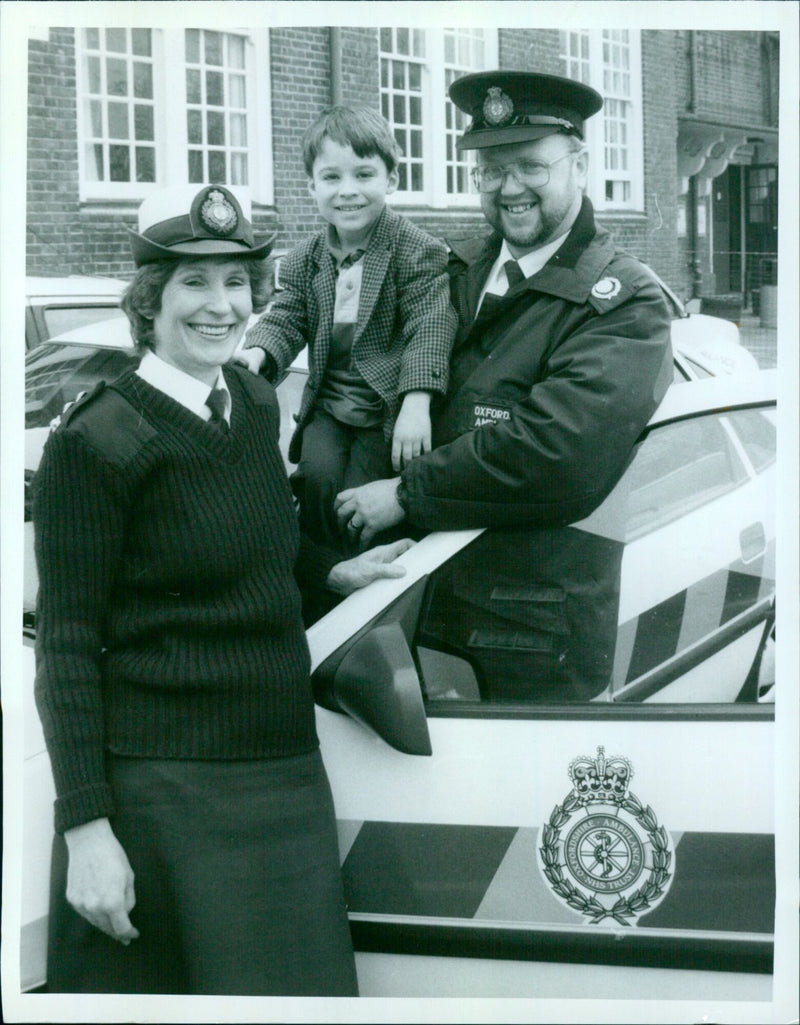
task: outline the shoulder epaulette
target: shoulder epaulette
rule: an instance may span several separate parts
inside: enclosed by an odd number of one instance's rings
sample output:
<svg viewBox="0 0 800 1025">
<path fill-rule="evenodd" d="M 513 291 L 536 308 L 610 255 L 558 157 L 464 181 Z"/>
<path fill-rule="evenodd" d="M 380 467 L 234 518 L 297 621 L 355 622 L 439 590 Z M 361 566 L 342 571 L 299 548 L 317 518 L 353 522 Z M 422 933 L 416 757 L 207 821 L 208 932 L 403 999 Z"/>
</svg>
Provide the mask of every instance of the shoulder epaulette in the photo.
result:
<svg viewBox="0 0 800 1025">
<path fill-rule="evenodd" d="M 53 429 L 70 431 L 81 437 L 110 463 L 119 466 L 128 462 L 157 432 L 121 392 L 101 380 L 91 392 L 83 393 L 65 408 Z"/>
</svg>

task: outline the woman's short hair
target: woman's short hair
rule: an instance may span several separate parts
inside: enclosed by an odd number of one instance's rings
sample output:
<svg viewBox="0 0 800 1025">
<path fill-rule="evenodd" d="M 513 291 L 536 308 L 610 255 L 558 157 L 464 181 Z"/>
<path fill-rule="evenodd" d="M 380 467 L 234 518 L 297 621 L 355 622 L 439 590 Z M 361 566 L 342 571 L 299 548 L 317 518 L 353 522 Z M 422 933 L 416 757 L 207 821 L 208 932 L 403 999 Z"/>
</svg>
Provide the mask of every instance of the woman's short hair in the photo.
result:
<svg viewBox="0 0 800 1025">
<path fill-rule="evenodd" d="M 343 146 L 350 146 L 359 158 L 378 156 L 383 162 L 389 174 L 397 168 L 402 152 L 387 121 L 375 110 L 366 106 L 335 106 L 322 111 L 304 133 L 302 145 L 304 168 L 309 177 L 313 177 L 313 167 L 326 138 Z"/>
<path fill-rule="evenodd" d="M 129 319 L 135 350 L 140 354 L 145 350 L 154 348 L 153 320 L 160 311 L 164 289 L 176 270 L 187 262 L 228 261 L 236 258 L 226 254 L 218 256 L 188 257 L 161 260 L 146 264 L 139 268 L 122 297 L 120 306 Z M 265 309 L 272 295 L 271 281 L 273 264 L 271 259 L 243 258 L 241 262 L 248 272 L 251 289 L 253 311 L 258 314 Z"/>
</svg>

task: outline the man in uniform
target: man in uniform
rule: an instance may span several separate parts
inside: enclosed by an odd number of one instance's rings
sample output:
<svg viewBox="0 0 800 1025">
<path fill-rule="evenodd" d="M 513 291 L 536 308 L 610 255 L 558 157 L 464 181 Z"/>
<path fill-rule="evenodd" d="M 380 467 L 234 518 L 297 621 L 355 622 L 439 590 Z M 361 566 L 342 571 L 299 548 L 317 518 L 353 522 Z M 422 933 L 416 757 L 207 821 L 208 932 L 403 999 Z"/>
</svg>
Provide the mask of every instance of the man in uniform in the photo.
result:
<svg viewBox="0 0 800 1025">
<path fill-rule="evenodd" d="M 524 72 L 494 71 L 463 76 L 449 87 L 452 102 L 473 118 L 458 147 L 477 150 L 474 180 L 492 236 L 451 243 L 451 297 L 460 318 L 448 394 L 433 413 L 434 450 L 412 461 L 400 476 L 343 492 L 336 500 L 340 522 L 369 545 L 376 533 L 407 520 L 411 528 L 435 530 L 482 527 L 493 528 L 448 564 L 429 600 L 427 621 L 434 624 L 425 643 L 463 652 L 474 664 L 487 700 L 587 700 L 609 684 L 616 635 L 621 542 L 568 526 L 595 510 L 619 481 L 639 436 L 671 381 L 670 315 L 659 285 L 638 260 L 619 251 L 608 233 L 596 224 L 591 203 L 585 195 L 589 157 L 583 144 L 584 120 L 602 108 L 602 97 L 588 86 L 566 79 Z"/>
</svg>

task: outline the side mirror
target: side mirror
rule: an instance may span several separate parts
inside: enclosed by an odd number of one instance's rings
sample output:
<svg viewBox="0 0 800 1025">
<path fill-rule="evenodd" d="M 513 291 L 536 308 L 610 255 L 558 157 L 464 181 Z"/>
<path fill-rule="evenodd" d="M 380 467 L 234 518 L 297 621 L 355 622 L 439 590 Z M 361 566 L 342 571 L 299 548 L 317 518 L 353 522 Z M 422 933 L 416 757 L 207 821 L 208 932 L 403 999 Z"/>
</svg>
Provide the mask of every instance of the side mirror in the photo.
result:
<svg viewBox="0 0 800 1025">
<path fill-rule="evenodd" d="M 419 679 L 410 649 L 399 623 L 395 622 L 373 627 L 355 643 L 341 661 L 333 680 L 333 696 L 339 708 L 374 731 L 395 749 L 408 754 L 431 756 L 432 750 Z"/>
<path fill-rule="evenodd" d="M 353 640 L 323 662 L 312 675 L 316 703 L 331 710 L 344 712 L 370 729 L 397 750 L 409 754 L 430 756 L 432 752 L 420 681 L 408 639 L 413 636 L 425 587 L 425 578 L 417 582 L 374 623 L 355 636 Z"/>
</svg>

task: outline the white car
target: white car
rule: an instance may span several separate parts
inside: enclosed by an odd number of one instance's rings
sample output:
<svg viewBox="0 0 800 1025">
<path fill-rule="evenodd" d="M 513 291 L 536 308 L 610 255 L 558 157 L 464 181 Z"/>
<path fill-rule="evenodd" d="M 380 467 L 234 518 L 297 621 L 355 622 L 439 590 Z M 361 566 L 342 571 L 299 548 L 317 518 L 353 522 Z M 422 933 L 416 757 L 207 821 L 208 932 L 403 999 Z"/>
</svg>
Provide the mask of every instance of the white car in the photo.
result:
<svg viewBox="0 0 800 1025">
<path fill-rule="evenodd" d="M 608 690 L 589 703 L 540 703 L 487 684 L 491 669 L 470 637 L 483 626 L 470 624 L 469 602 L 454 602 L 451 620 L 440 594 L 462 565 L 478 566 L 483 545 L 494 552 L 486 574 L 499 570 L 491 531 L 430 533 L 401 558 L 408 573 L 353 594 L 307 631 L 314 669 L 318 732 L 336 804 L 343 869 L 362 996 L 551 997 L 640 995 L 656 999 L 770 999 L 775 901 L 773 794 L 774 688 L 770 655 L 774 641 L 775 519 L 775 372 L 753 369 L 734 341 L 710 341 L 716 318 L 698 318 L 702 336 L 689 339 L 692 318 L 677 325 L 674 383 L 654 416 L 620 485 L 594 514 L 571 527 L 622 546 L 621 591 L 613 678 Z M 34 569 L 29 563 L 25 660 L 25 775 L 23 856 L 22 987 L 44 986 L 48 872 L 54 788 L 33 699 Z M 43 430 L 65 401 L 127 360 L 124 344 L 109 344 L 113 332 L 94 328 L 28 354 L 29 433 Z M 506 647 L 510 672 L 526 658 L 526 617 L 513 610 L 491 642 Z M 285 446 L 307 373 L 296 366 L 279 386 Z M 28 470 L 38 463 L 42 436 L 33 435 Z M 508 552 L 519 574 L 525 553 Z"/>
<path fill-rule="evenodd" d="M 51 337 L 88 324 L 114 316 L 125 316 L 119 308 L 119 301 L 127 285 L 127 281 L 106 277 L 75 276 L 62 277 L 27 276 L 26 285 L 25 335 L 26 351 Z"/>
</svg>

